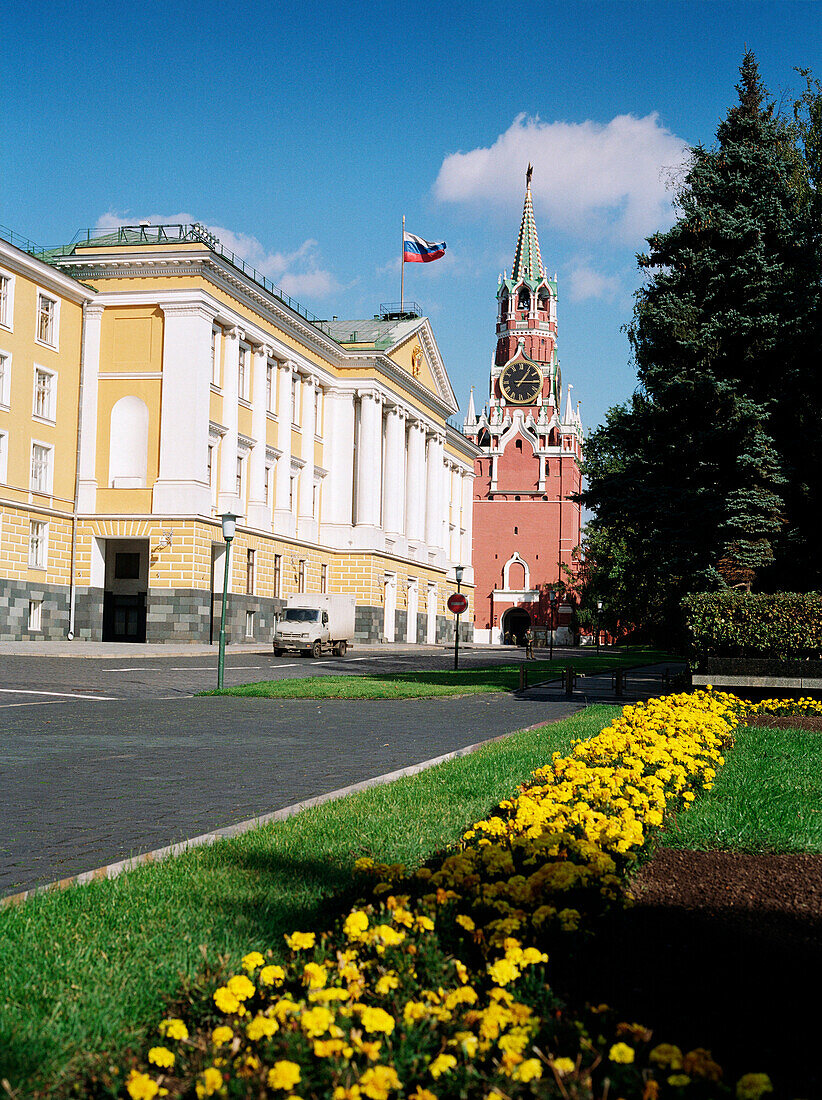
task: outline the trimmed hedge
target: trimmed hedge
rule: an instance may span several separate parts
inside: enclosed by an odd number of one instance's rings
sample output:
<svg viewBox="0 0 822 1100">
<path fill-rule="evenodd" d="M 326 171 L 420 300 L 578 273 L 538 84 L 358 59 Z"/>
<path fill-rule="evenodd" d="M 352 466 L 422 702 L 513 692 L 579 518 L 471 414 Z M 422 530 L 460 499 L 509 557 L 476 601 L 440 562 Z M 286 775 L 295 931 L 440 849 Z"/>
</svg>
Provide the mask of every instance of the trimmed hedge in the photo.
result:
<svg viewBox="0 0 822 1100">
<path fill-rule="evenodd" d="M 815 593 L 750 594 L 735 591 L 687 596 L 682 605 L 689 638 L 692 667 L 697 667 L 702 659 L 713 657 L 757 658 L 780 661 L 822 660 L 822 595 Z"/>
</svg>

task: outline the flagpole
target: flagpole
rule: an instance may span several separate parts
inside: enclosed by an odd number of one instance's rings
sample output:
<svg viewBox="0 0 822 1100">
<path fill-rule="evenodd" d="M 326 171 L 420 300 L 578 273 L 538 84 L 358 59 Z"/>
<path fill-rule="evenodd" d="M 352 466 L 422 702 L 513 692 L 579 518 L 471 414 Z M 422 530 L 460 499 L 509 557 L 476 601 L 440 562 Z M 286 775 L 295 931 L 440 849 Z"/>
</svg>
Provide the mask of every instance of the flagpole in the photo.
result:
<svg viewBox="0 0 822 1100">
<path fill-rule="evenodd" d="M 404 303 L 404 247 L 405 225 L 405 214 L 402 217 L 402 230 L 401 253 L 401 293 L 400 312 L 403 313 Z"/>
</svg>

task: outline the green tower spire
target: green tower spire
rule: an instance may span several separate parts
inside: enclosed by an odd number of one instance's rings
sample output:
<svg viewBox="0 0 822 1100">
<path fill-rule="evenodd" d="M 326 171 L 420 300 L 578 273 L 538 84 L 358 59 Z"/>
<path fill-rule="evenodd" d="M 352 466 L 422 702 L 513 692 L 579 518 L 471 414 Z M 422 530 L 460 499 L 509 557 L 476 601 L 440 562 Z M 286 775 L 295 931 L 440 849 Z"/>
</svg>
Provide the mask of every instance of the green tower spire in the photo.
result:
<svg viewBox="0 0 822 1100">
<path fill-rule="evenodd" d="M 533 166 L 529 163 L 526 175 L 526 193 L 521 224 L 512 271 L 511 281 L 515 284 L 522 279 L 527 280 L 532 286 L 546 278 L 541 256 L 534 216 L 530 184 L 533 171 Z"/>
</svg>

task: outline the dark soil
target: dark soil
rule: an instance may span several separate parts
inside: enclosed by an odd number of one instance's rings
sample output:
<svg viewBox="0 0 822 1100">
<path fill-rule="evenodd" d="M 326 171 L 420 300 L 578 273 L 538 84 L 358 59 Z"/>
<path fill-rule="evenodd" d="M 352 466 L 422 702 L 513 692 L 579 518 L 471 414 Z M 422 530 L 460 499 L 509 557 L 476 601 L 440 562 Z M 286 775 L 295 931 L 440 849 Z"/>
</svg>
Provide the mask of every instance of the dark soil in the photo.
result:
<svg viewBox="0 0 822 1100">
<path fill-rule="evenodd" d="M 605 1002 L 617 1009 L 621 1019 L 654 1028 L 654 1042 L 673 1042 L 687 1050 L 700 1045 L 711 1050 L 731 1085 L 745 1072 L 768 1072 L 781 1100 L 818 1100 L 822 1095 L 822 1064 L 818 1025 L 822 970 L 822 855 L 764 854 L 662 850 L 633 878 L 634 906 L 611 918 L 572 961 L 555 951 L 550 959 L 557 987 L 576 990 L 592 1003 Z"/>
<path fill-rule="evenodd" d="M 780 729 L 799 729 L 817 732 L 822 731 L 822 715 L 804 715 L 776 716 L 764 714 L 756 714 L 742 720 L 741 725 Z"/>
</svg>

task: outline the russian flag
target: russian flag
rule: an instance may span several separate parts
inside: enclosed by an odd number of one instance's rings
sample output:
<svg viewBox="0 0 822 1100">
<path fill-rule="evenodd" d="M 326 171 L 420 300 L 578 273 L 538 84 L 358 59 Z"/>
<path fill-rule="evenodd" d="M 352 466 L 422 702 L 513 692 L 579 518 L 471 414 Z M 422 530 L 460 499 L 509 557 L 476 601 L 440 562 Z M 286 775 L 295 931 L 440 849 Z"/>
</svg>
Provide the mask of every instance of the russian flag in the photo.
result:
<svg viewBox="0 0 822 1100">
<path fill-rule="evenodd" d="M 442 258 L 446 250 L 446 242 L 429 242 L 409 232 L 403 232 L 403 262 L 427 263 Z"/>
</svg>

